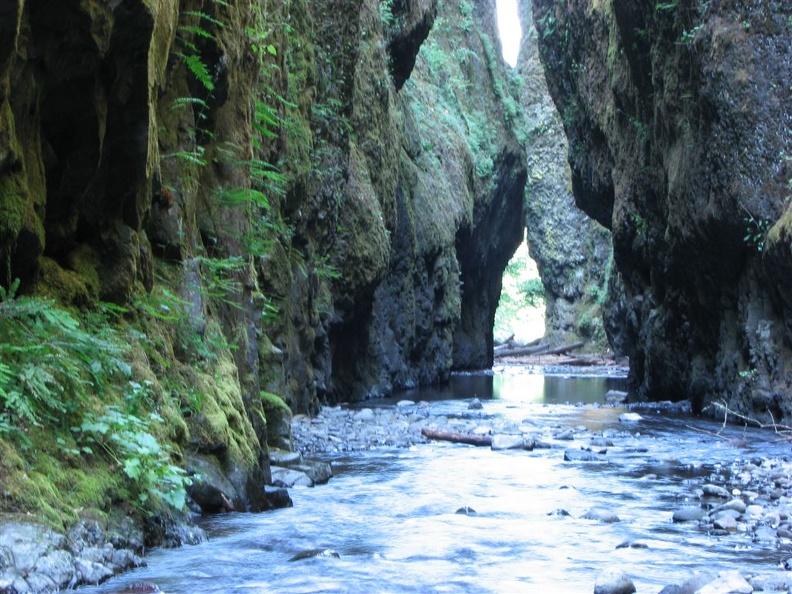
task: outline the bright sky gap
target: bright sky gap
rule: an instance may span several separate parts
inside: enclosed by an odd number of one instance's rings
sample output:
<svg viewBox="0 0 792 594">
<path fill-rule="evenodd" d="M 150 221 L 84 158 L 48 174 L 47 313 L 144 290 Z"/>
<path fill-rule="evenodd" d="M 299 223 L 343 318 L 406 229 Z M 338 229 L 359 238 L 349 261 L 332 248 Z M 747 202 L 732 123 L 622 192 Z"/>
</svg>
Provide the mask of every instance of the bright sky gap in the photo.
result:
<svg viewBox="0 0 792 594">
<path fill-rule="evenodd" d="M 510 66 L 515 67 L 517 62 L 522 34 L 517 3 L 518 0 L 497 0 L 497 9 L 498 25 L 504 59 Z"/>
</svg>

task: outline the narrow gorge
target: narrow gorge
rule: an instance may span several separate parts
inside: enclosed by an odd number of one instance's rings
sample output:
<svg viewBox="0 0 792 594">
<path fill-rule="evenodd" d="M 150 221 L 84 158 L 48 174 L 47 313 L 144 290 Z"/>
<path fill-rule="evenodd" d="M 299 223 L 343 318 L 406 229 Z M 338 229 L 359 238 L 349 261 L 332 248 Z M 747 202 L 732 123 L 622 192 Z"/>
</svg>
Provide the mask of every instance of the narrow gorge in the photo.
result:
<svg viewBox="0 0 792 594">
<path fill-rule="evenodd" d="M 0 591 L 23 592 L 88 583 L 135 565 L 143 548 L 196 541 L 185 512 L 264 511 L 290 504 L 288 492 L 271 484 L 270 451 L 292 448 L 291 415 L 315 415 L 323 405 L 351 405 L 402 390 L 447 382 L 455 371 L 489 369 L 493 362 L 493 325 L 504 269 L 525 236 L 546 290 L 546 339 L 557 345 L 582 340 L 591 348 L 628 356 L 635 399 L 692 400 L 697 413 L 716 401 L 762 422 L 789 422 L 790 295 L 790 120 L 792 11 L 781 2 L 643 2 L 626 8 L 611 0 L 519 1 L 524 37 L 514 69 L 501 58 L 494 0 L 0 0 Z M 16 538 L 37 543 L 30 554 L 67 570 L 21 575 L 3 552 Z"/>
</svg>

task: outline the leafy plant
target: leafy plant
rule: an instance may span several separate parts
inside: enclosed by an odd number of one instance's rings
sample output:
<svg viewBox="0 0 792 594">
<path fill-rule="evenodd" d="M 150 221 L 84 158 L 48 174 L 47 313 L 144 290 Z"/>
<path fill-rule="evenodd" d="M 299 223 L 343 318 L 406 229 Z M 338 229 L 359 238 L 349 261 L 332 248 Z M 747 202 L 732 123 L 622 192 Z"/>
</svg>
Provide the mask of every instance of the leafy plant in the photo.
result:
<svg viewBox="0 0 792 594">
<path fill-rule="evenodd" d="M 771 224 L 770 219 L 757 218 L 746 211 L 747 216 L 742 219 L 746 226 L 746 233 L 743 238 L 743 242 L 752 247 L 759 253 L 763 252 L 766 240 Z"/>
<path fill-rule="evenodd" d="M 103 333 L 91 332 L 68 311 L 60 308 L 52 301 L 36 297 L 8 298 L 14 291 L 3 291 L 4 299 L 0 305 L 0 418 L 0 429 L 14 427 L 21 431 L 46 423 L 53 426 L 63 426 L 89 403 L 91 396 L 106 387 L 112 377 L 131 375 L 131 368 L 123 359 L 125 351 L 118 336 L 107 327 Z"/>
<path fill-rule="evenodd" d="M 186 487 L 191 484 L 191 480 L 183 469 L 171 463 L 172 452 L 170 448 L 161 444 L 152 433 L 152 425 L 163 421 L 156 413 L 150 413 L 146 419 L 123 411 L 118 406 L 108 406 L 102 414 L 88 417 L 78 426 L 72 428 L 83 453 L 94 454 L 93 446 L 97 445 L 115 461 L 135 486 L 138 503 L 142 506 L 152 502 L 166 505 L 178 510 L 184 510 L 186 501 Z"/>
</svg>

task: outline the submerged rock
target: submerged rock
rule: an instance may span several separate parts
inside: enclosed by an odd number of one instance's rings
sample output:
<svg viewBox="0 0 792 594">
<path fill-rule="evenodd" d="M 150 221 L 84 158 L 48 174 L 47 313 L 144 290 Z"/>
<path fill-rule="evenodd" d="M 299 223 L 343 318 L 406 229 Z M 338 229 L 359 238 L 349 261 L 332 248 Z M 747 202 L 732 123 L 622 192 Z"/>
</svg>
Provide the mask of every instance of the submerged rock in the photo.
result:
<svg viewBox="0 0 792 594">
<path fill-rule="evenodd" d="M 301 551 L 292 556 L 289 560 L 291 562 L 313 558 L 340 558 L 340 554 L 334 549 L 313 549 L 311 550 Z"/>
<path fill-rule="evenodd" d="M 594 594 L 632 594 L 637 591 L 632 581 L 624 572 L 614 569 L 608 569 L 599 575 L 596 580 L 594 590 Z"/>
</svg>

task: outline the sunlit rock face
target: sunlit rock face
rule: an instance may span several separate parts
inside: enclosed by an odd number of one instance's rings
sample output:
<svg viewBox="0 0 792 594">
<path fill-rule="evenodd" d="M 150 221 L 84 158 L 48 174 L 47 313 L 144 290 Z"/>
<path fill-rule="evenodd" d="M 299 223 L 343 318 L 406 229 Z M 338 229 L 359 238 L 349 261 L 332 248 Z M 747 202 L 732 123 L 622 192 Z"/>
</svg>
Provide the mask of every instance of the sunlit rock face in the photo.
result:
<svg viewBox="0 0 792 594">
<path fill-rule="evenodd" d="M 587 214 L 612 230 L 616 265 L 625 285 L 626 342 L 631 362 L 631 373 L 638 395 L 655 399 L 692 398 L 698 410 L 717 400 L 764 421 L 790 416 L 790 311 L 789 288 L 790 248 L 789 181 L 792 177 L 790 124 L 790 84 L 789 55 L 792 38 L 789 8 L 785 2 L 732 3 L 572 1 L 561 4 L 544 0 L 534 0 L 534 13 L 547 80 L 567 135 L 575 201 Z"/>
</svg>

